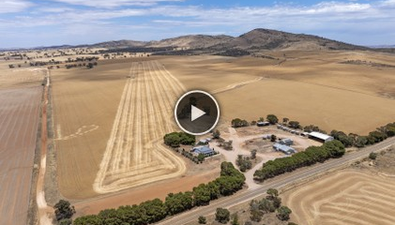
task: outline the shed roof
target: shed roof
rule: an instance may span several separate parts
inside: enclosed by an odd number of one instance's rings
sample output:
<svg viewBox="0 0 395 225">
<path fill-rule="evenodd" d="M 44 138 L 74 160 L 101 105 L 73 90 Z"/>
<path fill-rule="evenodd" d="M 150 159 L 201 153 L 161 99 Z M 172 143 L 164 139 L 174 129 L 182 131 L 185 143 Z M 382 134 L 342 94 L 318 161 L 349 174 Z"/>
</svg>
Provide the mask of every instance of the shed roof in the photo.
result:
<svg viewBox="0 0 395 225">
<path fill-rule="evenodd" d="M 333 137 L 330 136 L 319 132 L 311 132 L 310 131 L 309 136 L 314 137 L 319 139 L 324 140 L 332 139 Z"/>
<path fill-rule="evenodd" d="M 279 151 L 290 153 L 288 152 L 295 152 L 297 151 L 293 148 L 289 146 L 280 144 L 278 143 L 274 144 L 273 147 Z"/>
</svg>

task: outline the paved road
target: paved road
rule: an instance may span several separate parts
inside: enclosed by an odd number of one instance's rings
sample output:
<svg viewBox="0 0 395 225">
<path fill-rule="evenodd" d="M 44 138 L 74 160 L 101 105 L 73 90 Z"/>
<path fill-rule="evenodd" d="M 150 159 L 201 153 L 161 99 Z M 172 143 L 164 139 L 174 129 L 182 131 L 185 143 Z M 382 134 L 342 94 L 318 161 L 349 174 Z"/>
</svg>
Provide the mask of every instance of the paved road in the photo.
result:
<svg viewBox="0 0 395 225">
<path fill-rule="evenodd" d="M 288 184 L 305 179 L 344 165 L 368 156 L 369 153 L 382 150 L 395 144 L 395 137 L 393 137 L 375 145 L 367 147 L 355 152 L 344 155 L 342 158 L 329 160 L 329 161 L 297 171 L 288 174 L 277 178 L 273 178 L 265 182 L 257 189 L 244 191 L 230 197 L 225 197 L 218 200 L 214 201 L 209 205 L 204 207 L 199 207 L 176 216 L 164 220 L 157 224 L 168 225 L 183 225 L 197 220 L 200 215 L 208 215 L 213 214 L 218 207 L 228 207 L 252 200 L 264 194 L 268 188 L 274 188 L 278 189 L 283 187 Z"/>
</svg>

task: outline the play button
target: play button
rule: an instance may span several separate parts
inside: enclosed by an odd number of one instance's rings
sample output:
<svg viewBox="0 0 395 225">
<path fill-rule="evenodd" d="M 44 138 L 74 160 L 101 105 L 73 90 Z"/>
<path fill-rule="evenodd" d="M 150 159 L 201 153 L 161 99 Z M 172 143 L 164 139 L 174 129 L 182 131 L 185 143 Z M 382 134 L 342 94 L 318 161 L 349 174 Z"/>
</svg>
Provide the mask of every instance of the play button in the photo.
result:
<svg viewBox="0 0 395 225">
<path fill-rule="evenodd" d="M 186 93 L 182 96 L 180 98 L 177 102 L 174 110 L 174 114 L 177 124 L 183 131 L 193 135 L 201 135 L 205 134 L 209 132 L 217 125 L 219 118 L 220 114 L 220 110 L 217 102 L 211 95 L 206 92 L 198 90 L 194 90 Z"/>
</svg>

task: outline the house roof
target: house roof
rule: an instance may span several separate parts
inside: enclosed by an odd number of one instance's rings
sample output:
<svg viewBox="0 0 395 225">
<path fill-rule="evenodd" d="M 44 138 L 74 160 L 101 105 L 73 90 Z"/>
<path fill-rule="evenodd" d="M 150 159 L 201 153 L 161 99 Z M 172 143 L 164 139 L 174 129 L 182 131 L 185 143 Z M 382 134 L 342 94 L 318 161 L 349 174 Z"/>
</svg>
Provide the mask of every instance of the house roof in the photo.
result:
<svg viewBox="0 0 395 225">
<path fill-rule="evenodd" d="M 201 154 L 199 153 L 204 154 L 209 154 L 213 153 L 213 150 L 210 148 L 206 146 L 199 146 L 201 147 L 197 147 L 193 148 L 193 151 L 196 153 Z"/>
</svg>

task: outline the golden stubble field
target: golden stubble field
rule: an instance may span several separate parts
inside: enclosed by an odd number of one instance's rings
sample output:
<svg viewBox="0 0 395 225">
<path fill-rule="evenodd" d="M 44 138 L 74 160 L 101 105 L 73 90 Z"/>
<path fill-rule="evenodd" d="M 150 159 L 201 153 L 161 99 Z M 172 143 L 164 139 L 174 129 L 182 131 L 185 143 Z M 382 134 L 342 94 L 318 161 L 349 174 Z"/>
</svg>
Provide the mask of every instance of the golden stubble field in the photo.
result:
<svg viewBox="0 0 395 225">
<path fill-rule="evenodd" d="M 310 182 L 296 188 L 289 190 L 282 194 L 283 204 L 289 207 L 293 212 L 291 215 L 291 220 L 299 224 L 313 225 L 318 224 L 342 224 L 369 225 L 373 224 L 390 225 L 394 224 L 395 218 L 393 211 L 395 204 L 395 192 L 393 188 L 395 184 L 395 178 L 381 176 L 368 171 L 362 171 L 354 169 L 349 169 L 329 174 L 315 181 Z"/>
<path fill-rule="evenodd" d="M 255 120 L 270 113 L 276 114 L 280 119 L 284 117 L 299 121 L 303 125 L 314 124 L 329 132 L 333 129 L 342 130 L 347 133 L 351 132 L 363 135 L 373 130 L 377 127 L 395 121 L 395 67 L 374 67 L 366 65 L 353 65 L 340 63 L 349 60 L 362 60 L 395 66 L 395 55 L 367 52 L 298 52 L 291 51 L 287 52 L 270 52 L 266 54 L 279 58 L 278 60 L 249 57 L 236 58 L 211 56 L 183 57 L 175 57 L 162 60 L 167 69 L 181 81 L 187 89 L 199 88 L 214 93 L 222 109 L 222 121 L 229 121 L 234 118 L 238 117 L 250 120 Z"/>
<path fill-rule="evenodd" d="M 55 126 L 55 140 L 57 151 L 59 186 L 61 193 L 68 198 L 83 198 L 95 196 L 99 193 L 109 193 L 166 179 L 178 177 L 186 172 L 185 162 L 164 146 L 162 140 L 164 134 L 177 130 L 172 119 L 172 109 L 177 97 L 182 94 L 184 88 L 157 60 L 133 62 L 129 59 L 115 62 L 103 62 L 99 69 L 95 70 L 53 71 L 53 83 Z"/>
</svg>

